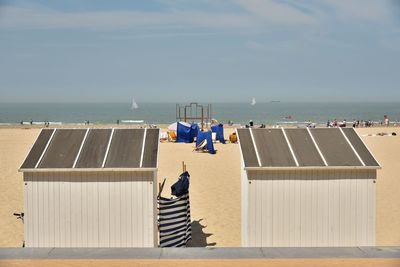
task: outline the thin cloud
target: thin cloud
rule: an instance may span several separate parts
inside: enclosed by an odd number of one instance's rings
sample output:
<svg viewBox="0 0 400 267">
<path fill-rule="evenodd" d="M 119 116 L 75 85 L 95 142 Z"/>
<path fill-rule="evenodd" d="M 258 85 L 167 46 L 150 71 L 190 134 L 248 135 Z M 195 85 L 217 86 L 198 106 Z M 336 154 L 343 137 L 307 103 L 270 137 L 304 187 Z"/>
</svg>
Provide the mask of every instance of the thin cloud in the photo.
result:
<svg viewBox="0 0 400 267">
<path fill-rule="evenodd" d="M 300 12 L 287 5 L 274 3 L 273 1 L 266 1 L 261 5 L 259 1 L 250 0 L 236 2 L 243 10 L 243 12 L 225 12 L 220 10 L 217 12 L 208 12 L 203 10 L 183 9 L 175 9 L 172 7 L 165 11 L 152 12 L 146 11 L 96 11 L 74 12 L 64 12 L 43 7 L 29 7 L 7 6 L 3 7 L 3 15 L 0 21 L 0 28 L 15 29 L 76 29 L 99 30 L 108 30 L 129 28 L 150 27 L 168 28 L 179 27 L 193 27 L 219 29 L 244 29 L 261 28 L 278 24 L 290 25 L 295 26 L 299 24 L 307 24 L 313 22 L 313 18 Z"/>
</svg>

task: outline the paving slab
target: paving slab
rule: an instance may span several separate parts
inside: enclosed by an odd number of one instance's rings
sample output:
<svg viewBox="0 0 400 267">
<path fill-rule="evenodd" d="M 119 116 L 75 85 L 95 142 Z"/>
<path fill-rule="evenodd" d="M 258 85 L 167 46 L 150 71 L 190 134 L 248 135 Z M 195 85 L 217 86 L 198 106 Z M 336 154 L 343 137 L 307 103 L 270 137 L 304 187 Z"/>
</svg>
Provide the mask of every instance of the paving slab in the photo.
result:
<svg viewBox="0 0 400 267">
<path fill-rule="evenodd" d="M 400 247 L 360 247 L 361 250 L 370 258 L 400 258 Z"/>
<path fill-rule="evenodd" d="M 357 247 L 336 247 L 332 248 L 328 247 L 312 247 L 290 248 L 285 247 L 283 248 L 262 248 L 263 253 L 266 258 L 362 258 L 366 256 L 364 252 Z"/>
<path fill-rule="evenodd" d="M 162 252 L 161 258 L 164 259 L 251 259 L 259 259 L 264 258 L 261 248 L 184 248 L 186 249 L 178 248 L 164 248 Z"/>
</svg>

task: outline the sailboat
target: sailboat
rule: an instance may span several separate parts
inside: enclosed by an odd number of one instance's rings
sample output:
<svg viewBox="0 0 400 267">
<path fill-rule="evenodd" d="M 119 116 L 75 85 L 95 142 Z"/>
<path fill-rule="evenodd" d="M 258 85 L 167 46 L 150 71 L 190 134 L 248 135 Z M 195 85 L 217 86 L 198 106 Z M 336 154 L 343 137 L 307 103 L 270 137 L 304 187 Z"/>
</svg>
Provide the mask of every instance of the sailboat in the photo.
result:
<svg viewBox="0 0 400 267">
<path fill-rule="evenodd" d="M 132 98 L 132 104 L 131 108 L 132 110 L 140 108 L 139 107 L 137 103 L 136 103 L 134 98 Z"/>
<path fill-rule="evenodd" d="M 251 103 L 251 105 L 255 106 L 254 105 L 256 104 L 256 100 L 255 97 L 253 97 Z"/>
<path fill-rule="evenodd" d="M 137 124 L 144 123 L 144 120 L 122 120 L 119 122 L 124 123 L 135 123 Z M 132 98 L 132 104 L 131 109 L 134 110 L 138 109 L 139 107 L 134 98 Z"/>
</svg>

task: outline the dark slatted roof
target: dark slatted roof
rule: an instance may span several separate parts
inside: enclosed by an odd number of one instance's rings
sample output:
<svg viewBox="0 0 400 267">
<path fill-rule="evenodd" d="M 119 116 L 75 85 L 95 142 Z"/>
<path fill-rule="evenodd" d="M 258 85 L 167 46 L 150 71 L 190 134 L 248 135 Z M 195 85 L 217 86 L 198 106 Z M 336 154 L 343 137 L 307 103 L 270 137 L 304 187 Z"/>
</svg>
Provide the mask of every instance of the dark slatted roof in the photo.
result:
<svg viewBox="0 0 400 267">
<path fill-rule="evenodd" d="M 267 168 L 272 167 L 279 168 L 283 167 L 286 168 L 297 167 L 295 168 L 314 167 L 318 168 L 325 167 L 336 167 L 341 168 L 345 167 L 376 168 L 380 167 L 378 163 L 357 134 L 353 128 L 329 128 L 307 129 L 299 128 L 281 129 L 236 129 L 239 136 L 240 145 L 245 167 L 250 168 Z"/>
<path fill-rule="evenodd" d="M 39 165 L 39 168 L 72 168 L 77 155 L 84 137 L 86 129 L 79 129 L 75 130 L 69 129 L 65 129 L 61 130 L 56 130 L 53 138 L 46 151 L 42 160 Z"/>
<path fill-rule="evenodd" d="M 114 133 L 106 163 L 105 167 L 116 168 L 139 168 L 140 166 L 144 136 L 144 130 L 138 129 L 115 129 Z"/>
<path fill-rule="evenodd" d="M 377 162 L 361 139 L 357 134 L 352 128 L 343 128 L 343 130 L 345 134 L 351 143 L 352 145 L 357 151 L 363 162 L 368 166 L 379 166 L 379 163 Z"/>
<path fill-rule="evenodd" d="M 286 134 L 291 145 L 296 158 L 300 166 L 325 166 L 325 165 L 317 149 L 314 144 L 312 139 L 307 130 L 308 129 L 285 129 Z"/>
<path fill-rule="evenodd" d="M 344 137 L 339 128 L 322 128 L 320 129 L 312 129 L 310 130 L 328 165 L 331 166 L 362 166 L 362 164 Z"/>
<path fill-rule="evenodd" d="M 276 166 L 296 166 L 294 159 L 289 148 L 288 144 L 285 139 L 282 129 L 251 129 L 254 138 L 255 144 L 260 160 L 261 166 L 269 167 Z"/>
<path fill-rule="evenodd" d="M 158 147 L 159 141 L 158 143 L 159 130 L 157 129 L 149 129 L 148 128 L 147 133 L 145 140 L 145 144 L 144 148 L 142 166 L 145 167 L 155 167 L 157 162 L 158 151 Z"/>
<path fill-rule="evenodd" d="M 36 165 L 38 161 L 42 154 L 42 152 L 46 146 L 50 138 L 54 131 L 54 129 L 43 129 L 39 135 L 28 155 L 21 167 L 22 168 L 35 168 Z"/>
<path fill-rule="evenodd" d="M 238 134 L 240 139 L 240 144 L 245 166 L 250 167 L 257 167 L 259 166 L 253 142 L 250 133 L 251 132 L 247 129 L 237 129 Z"/>
<path fill-rule="evenodd" d="M 137 168 L 157 168 L 158 145 L 159 139 L 159 129 L 43 129 L 37 139 L 25 160 L 21 166 L 21 170 L 40 169 L 97 169 L 101 168 L 106 170 L 112 168 L 136 169 Z"/>
<path fill-rule="evenodd" d="M 87 138 L 83 146 L 78 160 L 75 168 L 101 168 L 102 166 L 105 155 L 112 130 L 110 129 L 90 129 L 88 133 Z"/>
</svg>

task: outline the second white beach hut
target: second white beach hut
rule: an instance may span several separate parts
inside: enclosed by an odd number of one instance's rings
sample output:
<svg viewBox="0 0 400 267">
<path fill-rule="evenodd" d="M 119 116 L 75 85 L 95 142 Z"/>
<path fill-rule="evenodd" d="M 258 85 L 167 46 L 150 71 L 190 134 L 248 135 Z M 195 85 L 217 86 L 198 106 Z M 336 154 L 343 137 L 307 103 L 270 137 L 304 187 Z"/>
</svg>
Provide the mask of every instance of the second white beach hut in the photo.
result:
<svg viewBox="0 0 400 267">
<path fill-rule="evenodd" d="M 322 247 L 345 246 L 375 246 L 376 204 L 376 186 L 377 170 L 380 166 L 353 128 L 315 129 L 237 129 L 242 157 L 242 173 L 241 177 L 242 203 L 242 246 L 251 247 Z"/>
<path fill-rule="evenodd" d="M 43 129 L 26 158 L 20 169 L 23 173 L 24 184 L 25 238 L 25 247 L 157 247 L 156 192 L 159 129 Z"/>
</svg>

